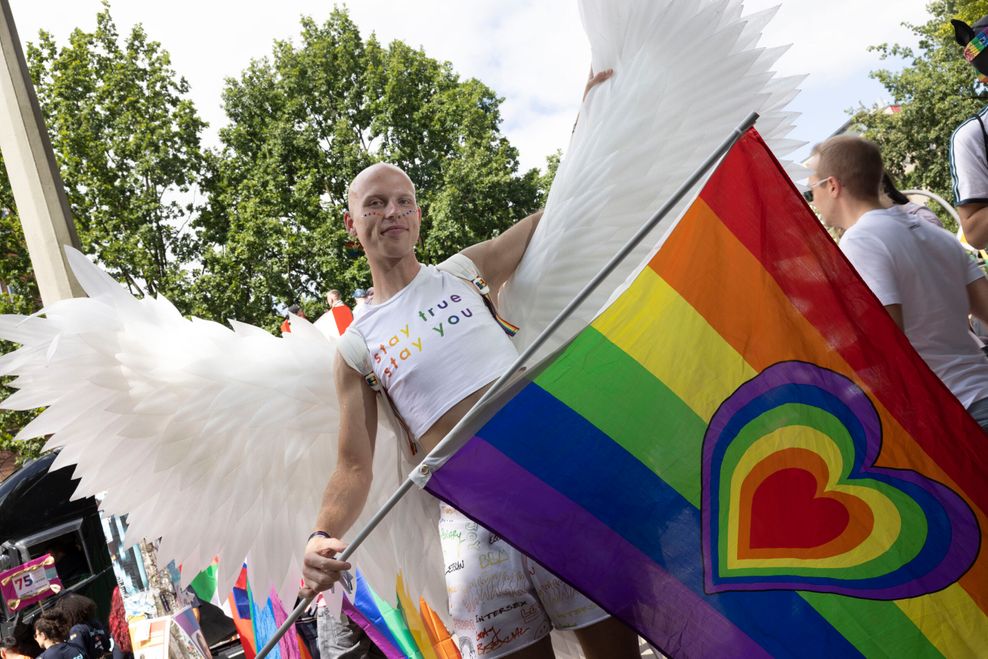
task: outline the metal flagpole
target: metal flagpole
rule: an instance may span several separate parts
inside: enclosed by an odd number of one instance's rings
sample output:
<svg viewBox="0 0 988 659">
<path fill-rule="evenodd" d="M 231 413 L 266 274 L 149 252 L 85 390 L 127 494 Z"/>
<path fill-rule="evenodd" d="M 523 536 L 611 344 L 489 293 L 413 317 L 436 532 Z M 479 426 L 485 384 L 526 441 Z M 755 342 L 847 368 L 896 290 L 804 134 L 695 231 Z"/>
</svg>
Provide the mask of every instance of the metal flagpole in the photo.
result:
<svg viewBox="0 0 988 659">
<path fill-rule="evenodd" d="M 422 474 L 427 476 L 430 468 L 425 463 L 432 457 L 458 438 L 459 431 L 473 421 L 482 406 L 502 389 L 510 378 L 548 339 L 666 216 L 758 119 L 758 113 L 752 112 L 734 130 L 731 134 L 687 179 L 660 208 L 586 285 L 516 360 L 511 366 L 485 393 L 467 413 L 424 459 L 420 469 Z M 339 556 L 337 560 L 346 561 L 399 501 L 414 486 L 415 482 L 410 475 L 389 499 L 367 523 Z M 314 599 L 314 595 L 303 599 L 259 652 L 254 659 L 264 659 Z"/>
</svg>

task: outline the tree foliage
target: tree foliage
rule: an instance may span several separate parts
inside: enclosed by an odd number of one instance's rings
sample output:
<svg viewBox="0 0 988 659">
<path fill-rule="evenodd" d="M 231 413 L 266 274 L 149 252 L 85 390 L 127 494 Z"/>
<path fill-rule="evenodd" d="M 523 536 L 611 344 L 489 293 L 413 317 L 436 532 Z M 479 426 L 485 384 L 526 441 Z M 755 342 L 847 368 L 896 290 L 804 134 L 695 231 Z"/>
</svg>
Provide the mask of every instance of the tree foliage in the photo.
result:
<svg viewBox="0 0 988 659">
<path fill-rule="evenodd" d="M 952 202 L 952 186 L 949 164 L 950 137 L 957 126 L 977 112 L 986 102 L 985 90 L 977 81 L 973 68 L 964 60 L 961 49 L 954 41 L 950 18 L 960 18 L 970 23 L 988 13 L 988 0 L 934 0 L 927 5 L 931 19 L 921 25 L 905 25 L 920 38 L 915 48 L 894 44 L 882 44 L 872 48 L 884 59 L 903 59 L 907 63 L 899 72 L 881 68 L 871 75 L 885 87 L 900 110 L 895 113 L 883 113 L 884 108 L 861 108 L 854 116 L 855 122 L 861 126 L 865 135 L 881 147 L 888 171 L 897 179 L 900 188 L 925 188 Z M 955 224 L 943 216 L 950 226 Z"/>
<path fill-rule="evenodd" d="M 49 33 L 41 32 L 37 43 L 27 45 L 27 59 L 83 250 L 97 259 L 135 294 L 165 294 L 182 308 L 188 308 L 188 263 L 197 257 L 195 236 L 185 228 L 193 210 L 187 201 L 202 175 L 204 160 L 198 139 L 204 126 L 188 97 L 188 85 L 172 70 L 168 54 L 137 25 L 124 40 L 119 35 L 105 4 L 92 32 L 75 29 L 65 47 L 59 47 Z M 0 294 L 0 313 L 34 313 L 41 304 L 5 170 L 0 185 L 0 282 L 10 285 L 10 293 Z M 12 437 L 36 413 L 0 411 L 0 449 L 12 449 L 23 458 L 38 454 L 42 441 L 13 444 Z M 5 380 L 0 385 L 0 398 L 12 393 Z M 14 346 L 0 344 L 4 353 Z"/>
<path fill-rule="evenodd" d="M 222 317 L 231 315 L 270 326 L 277 320 L 270 316 L 273 302 L 289 302 L 334 287 L 346 292 L 369 284 L 367 263 L 342 227 L 348 183 L 361 168 L 381 159 L 402 166 L 416 184 L 423 213 L 423 237 L 418 256 L 426 262 L 439 260 L 470 244 L 492 236 L 539 206 L 541 181 L 537 170 L 518 175 L 517 151 L 499 131 L 501 98 L 477 79 L 461 80 L 449 63 L 437 61 L 397 40 L 385 47 L 373 36 L 363 39 L 345 11 L 337 9 L 323 25 L 303 18 L 298 44 L 279 40 L 268 58 L 254 61 L 239 78 L 229 80 L 223 97 L 229 123 L 220 132 L 222 148 L 210 158 L 209 203 L 197 224 L 205 241 L 202 275 L 196 279 L 196 295 L 205 316 Z"/>
<path fill-rule="evenodd" d="M 188 200 L 201 177 L 204 161 L 199 139 L 204 125 L 188 97 L 188 84 L 173 71 L 168 54 L 138 25 L 122 40 L 105 4 L 94 31 L 74 30 L 66 46 L 59 48 L 49 33 L 41 32 L 38 44 L 28 46 L 27 56 L 84 252 L 96 256 L 106 269 L 137 293 L 164 294 L 184 309 L 189 279 L 182 267 L 197 256 L 194 237 L 186 227 L 191 211 Z"/>
</svg>

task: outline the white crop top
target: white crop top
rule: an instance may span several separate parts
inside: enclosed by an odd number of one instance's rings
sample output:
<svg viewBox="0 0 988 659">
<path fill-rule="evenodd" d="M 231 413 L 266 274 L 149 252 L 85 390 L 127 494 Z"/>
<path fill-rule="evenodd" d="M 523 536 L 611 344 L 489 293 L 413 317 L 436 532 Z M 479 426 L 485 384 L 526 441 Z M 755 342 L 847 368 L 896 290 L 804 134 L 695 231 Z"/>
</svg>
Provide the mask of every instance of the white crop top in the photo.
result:
<svg viewBox="0 0 988 659">
<path fill-rule="evenodd" d="M 386 389 L 395 407 L 417 440 L 451 407 L 503 374 L 517 358 L 518 354 L 513 344 L 492 315 L 481 296 L 472 284 L 433 266 L 422 266 L 415 278 L 401 291 L 383 303 L 369 305 L 365 313 L 353 322 L 367 343 L 375 374 Z"/>
</svg>

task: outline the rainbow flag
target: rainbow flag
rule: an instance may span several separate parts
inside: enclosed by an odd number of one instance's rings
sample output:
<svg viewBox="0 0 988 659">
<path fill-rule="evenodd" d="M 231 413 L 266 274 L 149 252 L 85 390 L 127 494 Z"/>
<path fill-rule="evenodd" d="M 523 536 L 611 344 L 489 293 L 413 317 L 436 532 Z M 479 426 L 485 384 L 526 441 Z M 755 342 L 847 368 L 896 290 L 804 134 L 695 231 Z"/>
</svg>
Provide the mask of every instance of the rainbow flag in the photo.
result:
<svg viewBox="0 0 988 659">
<path fill-rule="evenodd" d="M 624 621 L 668 655 L 677 657 L 968 657 L 988 652 L 988 565 L 983 532 L 988 504 L 988 438 L 921 359 L 830 239 L 756 132 L 750 130 L 730 151 L 689 210 L 623 293 L 565 348 L 530 372 L 510 398 L 429 480 L 426 489 L 504 537 Z"/>
<path fill-rule="evenodd" d="M 229 597 L 230 610 L 245 654 L 245 659 L 254 659 L 257 653 L 258 646 L 255 636 L 255 621 L 258 617 L 252 591 L 249 583 L 246 564 L 243 564 L 240 573 Z"/>
<path fill-rule="evenodd" d="M 352 595 L 343 595 L 343 612 L 364 631 L 381 652 L 390 659 L 460 659 L 460 653 L 451 642 L 449 633 L 443 624 L 421 597 L 419 610 L 414 607 L 401 574 L 396 578 L 396 592 L 397 606 L 393 606 L 375 592 L 358 569 L 356 575 L 356 586 Z"/>
<path fill-rule="evenodd" d="M 244 563 L 228 599 L 230 611 L 242 645 L 246 659 L 253 659 L 260 648 L 262 648 L 286 619 L 288 615 L 276 589 L 272 588 L 266 602 L 261 608 L 256 604 L 248 577 L 247 564 Z M 312 659 L 312 655 L 301 635 L 293 625 L 268 655 L 274 659 Z"/>
</svg>

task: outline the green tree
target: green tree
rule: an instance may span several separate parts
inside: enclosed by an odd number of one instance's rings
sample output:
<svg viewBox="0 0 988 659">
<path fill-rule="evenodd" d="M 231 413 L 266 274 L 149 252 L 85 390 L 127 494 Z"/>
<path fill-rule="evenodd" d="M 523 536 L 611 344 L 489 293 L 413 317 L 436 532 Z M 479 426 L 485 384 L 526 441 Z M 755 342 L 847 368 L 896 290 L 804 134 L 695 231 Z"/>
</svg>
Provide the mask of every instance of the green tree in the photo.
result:
<svg viewBox="0 0 988 659">
<path fill-rule="evenodd" d="M 197 242 L 187 224 L 193 213 L 189 204 L 205 165 L 198 138 L 204 126 L 188 97 L 188 85 L 172 70 L 168 54 L 137 25 L 124 40 L 118 34 L 105 3 L 93 32 L 74 30 L 66 46 L 59 47 L 49 33 L 41 32 L 37 44 L 28 44 L 27 58 L 84 252 L 95 255 L 109 272 L 137 293 L 165 294 L 182 308 L 188 308 L 188 264 L 198 259 Z M 32 313 L 42 308 L 5 168 L 0 175 L 0 284 L 0 313 Z M 38 454 L 43 440 L 13 444 L 12 437 L 36 413 L 0 411 L 0 450 L 11 449 L 23 459 Z M 7 378 L 0 380 L 0 399 L 12 394 Z M 2 353 L 14 349 L 12 344 L 0 343 Z"/>
<path fill-rule="evenodd" d="M 253 62 L 239 78 L 229 80 L 223 97 L 229 124 L 220 131 L 223 148 L 210 159 L 209 202 L 197 225 L 206 244 L 196 297 L 206 315 L 218 317 L 239 313 L 242 319 L 272 327 L 277 322 L 271 304 L 316 296 L 326 288 L 339 288 L 345 294 L 370 282 L 367 264 L 342 227 L 348 182 L 361 168 L 382 159 L 403 167 L 416 183 L 423 212 L 423 236 L 419 254 L 424 261 L 437 261 L 469 244 L 496 234 L 540 205 L 539 171 L 518 174 L 517 151 L 499 131 L 501 98 L 476 79 L 461 80 L 448 62 L 437 61 L 401 42 L 383 46 L 372 36 L 364 40 L 344 10 L 336 9 L 323 25 L 303 18 L 298 45 L 277 41 L 271 57 Z"/>
<path fill-rule="evenodd" d="M 105 2 L 94 31 L 75 30 L 64 47 L 59 47 L 49 33 L 41 32 L 38 43 L 28 45 L 27 57 L 84 251 L 97 257 L 103 266 L 136 293 L 165 294 L 182 309 L 187 308 L 188 276 L 184 268 L 198 256 L 195 237 L 187 225 L 193 210 L 190 204 L 205 166 L 199 138 L 204 126 L 188 96 L 188 84 L 173 71 L 168 54 L 138 24 L 125 39 L 119 36 Z"/>
<path fill-rule="evenodd" d="M 13 198 L 5 166 L 0 162 L 0 314 L 29 314 L 40 308 L 40 297 L 33 275 L 19 219 L 14 211 Z M 44 442 L 40 439 L 23 442 L 14 442 L 13 437 L 35 416 L 35 412 L 20 412 L 0 410 L 0 452 L 9 451 L 18 456 L 18 462 L 38 455 Z M 0 401 L 15 392 L 9 385 L 10 378 L 0 377 Z M 17 347 L 9 342 L 0 341 L 0 353 L 7 353 Z"/>
<path fill-rule="evenodd" d="M 954 41 L 950 19 L 958 17 L 971 22 L 988 13 L 988 3 L 984 0 L 935 0 L 927 4 L 931 19 L 922 25 L 907 25 L 920 39 L 915 48 L 894 44 L 882 44 L 872 48 L 884 59 L 903 59 L 907 64 L 900 70 L 881 69 L 871 73 L 887 90 L 900 110 L 895 113 L 884 113 L 882 108 L 860 108 L 853 117 L 866 135 L 881 147 L 889 171 L 897 180 L 900 188 L 926 188 L 952 202 L 952 183 L 949 168 L 950 137 L 957 126 L 977 112 L 986 102 L 985 89 L 977 82 L 973 69 L 963 58 L 961 49 Z M 943 220 L 956 231 L 955 223 L 942 213 Z"/>
</svg>

